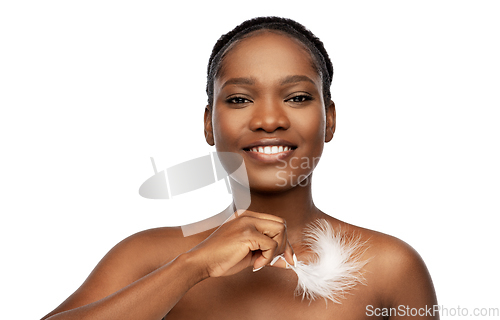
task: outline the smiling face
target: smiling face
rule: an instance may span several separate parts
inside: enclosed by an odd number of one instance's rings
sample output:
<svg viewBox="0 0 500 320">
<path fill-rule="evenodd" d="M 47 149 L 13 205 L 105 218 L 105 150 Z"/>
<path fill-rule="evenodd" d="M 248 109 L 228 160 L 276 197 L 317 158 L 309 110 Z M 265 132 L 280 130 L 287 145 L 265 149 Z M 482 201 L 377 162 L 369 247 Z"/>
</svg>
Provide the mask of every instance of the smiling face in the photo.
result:
<svg viewBox="0 0 500 320">
<path fill-rule="evenodd" d="M 208 143 L 216 146 L 217 151 L 233 152 L 241 155 L 245 162 L 251 189 L 266 192 L 273 192 L 287 189 L 297 185 L 306 185 L 310 180 L 310 175 L 321 155 L 324 143 L 332 138 L 335 124 L 335 113 L 333 103 L 328 100 L 326 109 L 322 93 L 322 81 L 307 50 L 298 41 L 280 33 L 264 31 L 243 39 L 236 43 L 227 53 L 219 73 L 214 83 L 214 99 L 212 108 L 207 108 L 205 114 L 205 130 Z"/>
</svg>

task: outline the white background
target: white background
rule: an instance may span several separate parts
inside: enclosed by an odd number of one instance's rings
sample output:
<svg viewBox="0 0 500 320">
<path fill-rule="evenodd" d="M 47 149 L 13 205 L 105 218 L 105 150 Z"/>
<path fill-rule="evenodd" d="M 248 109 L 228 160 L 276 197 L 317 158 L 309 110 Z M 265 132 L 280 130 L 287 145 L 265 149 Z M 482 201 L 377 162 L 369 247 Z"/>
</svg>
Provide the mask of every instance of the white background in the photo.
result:
<svg viewBox="0 0 500 320">
<path fill-rule="evenodd" d="M 140 230 L 194 221 L 202 210 L 199 203 L 181 213 L 168 211 L 168 201 L 142 199 L 137 189 L 153 172 L 149 156 L 163 155 L 169 161 L 158 165 L 159 169 L 208 153 L 212 149 L 204 142 L 202 121 L 205 103 L 205 71 L 211 48 L 218 37 L 249 17 L 275 15 L 293 18 L 305 25 L 324 41 L 335 67 L 332 96 L 337 106 L 337 131 L 315 173 L 315 202 L 321 209 L 341 220 L 393 235 L 411 244 L 427 263 L 441 304 L 448 308 L 498 307 L 498 257 L 499 173 L 500 65 L 498 1 L 314 1 L 188 2 L 173 4 L 163 1 L 3 1 L 0 5 L 0 135 L 1 139 L 0 182 L 2 301 L 2 317 L 13 319 L 39 319 L 54 308 L 80 285 L 103 255 L 118 241 Z"/>
</svg>

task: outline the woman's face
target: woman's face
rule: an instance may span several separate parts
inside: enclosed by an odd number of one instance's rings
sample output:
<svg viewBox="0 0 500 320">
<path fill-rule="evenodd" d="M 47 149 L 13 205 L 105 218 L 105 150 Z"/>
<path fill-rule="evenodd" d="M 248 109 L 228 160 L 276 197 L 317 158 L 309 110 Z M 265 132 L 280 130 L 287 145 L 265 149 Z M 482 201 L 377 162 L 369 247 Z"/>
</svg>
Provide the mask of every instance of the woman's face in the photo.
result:
<svg viewBox="0 0 500 320">
<path fill-rule="evenodd" d="M 322 81 L 307 50 L 297 41 L 281 34 L 265 31 L 244 39 L 234 45 L 226 55 L 219 73 L 214 83 L 214 99 L 212 109 L 207 108 L 205 114 L 205 127 L 207 142 L 215 145 L 217 151 L 232 152 L 239 154 L 244 158 L 251 189 L 256 191 L 273 192 L 285 190 L 298 185 L 305 186 L 310 180 L 310 175 L 322 153 L 324 143 L 332 138 L 335 126 L 335 113 L 333 103 L 328 101 L 326 111 L 322 93 Z"/>
</svg>

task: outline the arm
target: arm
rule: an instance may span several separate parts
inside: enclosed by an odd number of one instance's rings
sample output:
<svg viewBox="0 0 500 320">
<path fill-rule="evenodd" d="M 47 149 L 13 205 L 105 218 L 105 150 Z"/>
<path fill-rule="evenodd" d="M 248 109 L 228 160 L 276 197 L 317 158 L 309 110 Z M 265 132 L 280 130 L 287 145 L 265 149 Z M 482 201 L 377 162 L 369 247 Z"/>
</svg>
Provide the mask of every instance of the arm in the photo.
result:
<svg viewBox="0 0 500 320">
<path fill-rule="evenodd" d="M 194 285 L 206 278 L 195 255 L 191 253 L 185 253 L 178 256 L 173 260 L 148 274 L 132 282 L 139 272 L 143 272 L 144 268 L 138 268 L 133 262 L 141 259 L 127 259 L 127 257 L 138 254 L 135 250 L 134 245 L 129 243 L 124 243 L 117 246 L 103 259 L 81 287 L 62 304 L 52 312 L 43 318 L 52 320 L 69 319 L 161 319 L 179 300 Z"/>
<path fill-rule="evenodd" d="M 77 319 L 109 320 L 116 319 L 160 319 L 171 310 L 182 297 L 197 283 L 209 277 L 217 277 L 231 275 L 251 266 L 257 268 L 270 263 L 275 256 L 283 253 L 288 262 L 293 264 L 293 252 L 287 240 L 285 222 L 274 216 L 246 211 L 245 214 L 221 226 L 216 232 L 187 252 L 179 254 L 175 259 L 167 258 L 168 262 L 158 268 L 156 264 L 165 258 L 164 242 L 159 243 L 155 236 L 151 237 L 139 234 L 123 241 L 110 251 L 97 266 L 81 287 L 55 310 L 43 318 L 48 320 Z M 175 249 L 178 253 L 184 251 L 177 247 L 180 243 L 175 238 L 168 240 L 168 253 Z M 280 261 L 273 266 L 285 268 L 287 263 Z M 163 250 L 158 250 L 159 245 Z"/>
</svg>

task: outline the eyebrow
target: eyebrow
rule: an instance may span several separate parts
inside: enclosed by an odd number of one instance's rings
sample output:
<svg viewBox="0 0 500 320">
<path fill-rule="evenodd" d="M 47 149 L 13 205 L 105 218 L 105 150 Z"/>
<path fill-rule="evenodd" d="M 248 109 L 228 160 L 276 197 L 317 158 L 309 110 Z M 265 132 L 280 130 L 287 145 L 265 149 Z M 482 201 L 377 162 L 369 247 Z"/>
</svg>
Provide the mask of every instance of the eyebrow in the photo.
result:
<svg viewBox="0 0 500 320">
<path fill-rule="evenodd" d="M 281 80 L 280 85 L 284 85 L 296 83 L 305 81 L 308 82 L 309 82 L 315 85 L 316 83 L 310 78 L 304 75 L 290 75 L 292 76 L 288 76 Z"/>
<path fill-rule="evenodd" d="M 310 78 L 304 75 L 291 75 L 281 79 L 280 84 L 281 86 L 305 81 L 311 83 L 315 85 L 316 83 Z M 232 78 L 228 80 L 222 85 L 221 89 L 222 89 L 228 85 L 255 85 L 256 82 L 254 78 L 242 77 L 238 77 L 240 78 Z"/>
<path fill-rule="evenodd" d="M 232 78 L 228 80 L 222 85 L 221 89 L 222 89 L 228 85 L 254 85 L 255 83 L 255 79 L 253 78 L 239 77 L 241 78 Z"/>
</svg>

